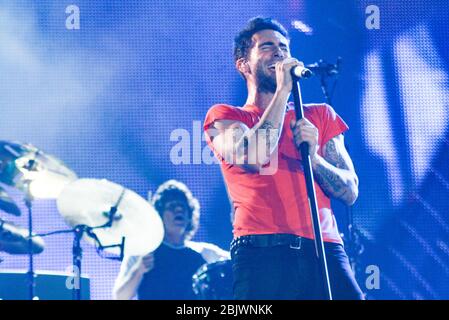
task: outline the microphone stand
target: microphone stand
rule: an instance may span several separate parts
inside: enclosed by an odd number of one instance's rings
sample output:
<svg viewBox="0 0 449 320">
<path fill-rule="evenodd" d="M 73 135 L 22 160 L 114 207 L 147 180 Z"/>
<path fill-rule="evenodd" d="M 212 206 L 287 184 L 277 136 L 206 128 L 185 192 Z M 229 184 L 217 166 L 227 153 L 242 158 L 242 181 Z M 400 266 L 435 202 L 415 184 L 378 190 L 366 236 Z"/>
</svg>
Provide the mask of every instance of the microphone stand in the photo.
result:
<svg viewBox="0 0 449 320">
<path fill-rule="evenodd" d="M 123 189 L 118 200 L 115 205 L 112 206 L 109 211 L 104 213 L 108 220 L 105 224 L 93 227 L 81 224 L 76 226 L 72 229 L 66 230 L 59 230 L 44 234 L 34 235 L 43 237 L 63 233 L 74 233 L 74 237 L 72 249 L 73 257 L 73 262 L 74 284 L 72 288 L 72 300 L 81 300 L 81 278 L 82 256 L 81 240 L 85 234 L 92 238 L 98 246 L 97 248 L 97 252 L 104 250 L 104 249 L 118 247 L 120 248 L 120 256 L 119 260 L 122 260 L 124 256 L 125 237 L 122 237 L 122 240 L 120 244 L 116 244 L 104 246 L 93 230 L 110 228 L 115 220 L 117 220 L 121 218 L 117 211 L 119 205 L 123 198 L 126 189 Z"/>
<path fill-rule="evenodd" d="M 110 213 L 112 216 L 106 224 L 100 226 L 92 227 L 85 225 L 78 225 L 71 229 L 59 230 L 46 233 L 33 235 L 33 237 L 45 237 L 53 235 L 69 233 L 73 233 L 74 235 L 72 250 L 73 258 L 73 273 L 72 300 L 81 300 L 81 286 L 82 284 L 81 279 L 82 253 L 81 240 L 85 234 L 92 238 L 95 242 L 97 247 L 97 253 L 99 253 L 105 249 L 118 247 L 120 250 L 120 258 L 108 258 L 111 259 L 123 260 L 124 254 L 125 237 L 124 236 L 120 244 L 106 245 L 108 246 L 104 246 L 92 230 L 107 228 L 110 227 L 114 212 L 114 207 L 111 207 Z"/>
<path fill-rule="evenodd" d="M 32 201 L 31 196 L 26 196 L 25 202 L 28 212 L 28 258 L 29 262 L 28 277 L 29 300 L 36 300 L 35 287 L 35 278 L 36 276 L 34 271 L 33 246 L 32 238 L 33 236 L 32 229 L 33 231 L 32 208 Z"/>
<path fill-rule="evenodd" d="M 81 288 L 82 284 L 81 280 L 82 254 L 81 240 L 85 233 L 92 238 L 93 238 L 99 247 L 100 251 L 106 248 L 120 247 L 120 260 L 123 260 L 123 255 L 125 239 L 123 236 L 121 244 L 116 244 L 107 246 L 103 246 L 97 236 L 91 231 L 98 229 L 106 228 L 110 227 L 111 218 L 105 225 L 94 227 L 90 227 L 86 225 L 80 225 L 76 226 L 73 230 L 70 230 L 74 233 L 73 248 L 72 246 L 74 273 L 74 284 L 72 288 L 72 300 L 82 300 L 81 292 L 82 292 Z M 110 212 L 113 214 L 114 207 L 112 207 Z"/>
<path fill-rule="evenodd" d="M 353 210 L 351 206 L 345 206 L 347 224 L 346 235 L 343 234 L 344 241 L 347 248 L 347 252 L 351 267 L 355 275 L 356 276 L 363 273 L 363 271 L 359 270 L 360 264 L 360 255 L 364 252 L 364 247 L 361 241 L 361 236 L 359 231 L 354 224 L 353 217 Z M 320 76 L 320 85 L 327 104 L 332 105 L 331 101 L 338 78 L 339 70 L 342 62 L 342 58 L 338 56 L 336 64 L 330 64 L 320 59 L 318 62 L 311 64 L 305 66 L 315 74 Z M 331 90 L 330 94 L 326 80 L 332 76 L 336 77 Z M 345 140 L 345 147 L 349 152 L 349 146 Z"/>
<path fill-rule="evenodd" d="M 335 81 L 333 86 L 332 91 L 329 96 L 329 91 L 327 86 L 326 79 L 329 77 L 336 76 L 338 80 L 339 71 L 342 60 L 342 58 L 338 56 L 336 64 L 331 64 L 326 62 L 321 59 L 317 62 L 304 66 L 312 71 L 314 75 L 320 75 L 320 83 L 321 89 L 327 103 L 331 106 L 331 100 L 336 84 L 337 80 Z"/>
<path fill-rule="evenodd" d="M 108 220 L 105 224 L 98 226 L 94 227 L 90 227 L 86 225 L 80 225 L 76 226 L 73 230 L 75 234 L 73 246 L 73 261 L 75 277 L 75 284 L 72 292 L 73 300 L 81 300 L 81 268 L 82 250 L 80 242 L 85 232 L 89 236 L 94 239 L 96 243 L 100 245 L 100 249 L 106 248 L 103 246 L 93 230 L 106 228 L 110 228 L 115 220 L 122 218 L 117 213 L 118 207 L 122 200 L 126 190 L 124 187 L 115 205 L 111 207 L 109 212 L 107 214 Z M 113 247 L 120 246 L 120 258 L 123 258 L 124 242 L 125 240 L 123 236 L 121 244 L 108 246 L 109 247 Z"/>
<path fill-rule="evenodd" d="M 327 104 L 332 105 L 332 98 L 340 70 L 342 58 L 338 56 L 336 63 L 334 64 L 329 63 L 321 59 L 319 61 L 305 66 L 307 68 L 320 77 L 320 84 L 323 95 Z M 353 218 L 353 211 L 351 206 L 345 206 L 347 225 L 347 236 L 345 241 L 348 245 L 348 254 L 354 273 L 357 273 L 358 257 L 364 250 L 363 246 L 360 242 L 360 237 L 359 232 L 354 225 Z M 328 84 L 326 80 L 334 75 L 336 78 L 333 84 L 331 93 L 329 91 Z M 349 152 L 349 146 L 345 140 L 345 147 Z"/>
<path fill-rule="evenodd" d="M 35 300 L 40 299 L 36 295 L 36 291 L 35 287 L 36 287 L 35 281 L 36 275 L 34 271 L 34 263 L 33 240 L 33 218 L 32 203 L 34 199 L 31 193 L 30 188 L 31 181 L 25 181 L 26 189 L 26 193 L 24 198 L 24 202 L 27 208 L 28 220 L 28 273 L 27 271 L 28 279 L 28 290 L 29 300 Z M 34 160 L 30 160 L 30 166 L 34 165 Z"/>
<path fill-rule="evenodd" d="M 303 142 L 300 146 L 300 150 L 302 159 L 302 164 L 304 169 L 307 191 L 310 207 L 310 211 L 315 241 L 315 249 L 318 260 L 322 283 L 323 292 L 326 300 L 332 300 L 332 295 L 328 273 L 328 270 L 325 255 L 324 245 L 321 232 L 321 228 L 319 218 L 319 214 L 313 177 L 311 161 L 309 153 L 309 147 L 307 143 Z M 300 91 L 299 78 L 298 78 L 292 74 L 293 83 L 292 90 L 295 106 L 296 119 L 299 120 L 304 118 L 304 113 Z"/>
</svg>

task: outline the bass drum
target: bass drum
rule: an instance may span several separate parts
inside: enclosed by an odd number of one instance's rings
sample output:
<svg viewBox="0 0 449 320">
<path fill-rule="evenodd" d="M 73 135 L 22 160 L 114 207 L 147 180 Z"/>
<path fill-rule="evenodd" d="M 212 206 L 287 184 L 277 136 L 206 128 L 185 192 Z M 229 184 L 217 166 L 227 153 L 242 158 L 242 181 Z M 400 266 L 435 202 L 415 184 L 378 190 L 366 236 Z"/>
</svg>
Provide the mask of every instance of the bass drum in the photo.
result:
<svg viewBox="0 0 449 320">
<path fill-rule="evenodd" d="M 213 263 L 205 264 L 199 268 L 192 278 L 193 282 L 193 290 L 199 300 L 233 300 L 233 277 L 231 260 L 222 260 Z"/>
</svg>

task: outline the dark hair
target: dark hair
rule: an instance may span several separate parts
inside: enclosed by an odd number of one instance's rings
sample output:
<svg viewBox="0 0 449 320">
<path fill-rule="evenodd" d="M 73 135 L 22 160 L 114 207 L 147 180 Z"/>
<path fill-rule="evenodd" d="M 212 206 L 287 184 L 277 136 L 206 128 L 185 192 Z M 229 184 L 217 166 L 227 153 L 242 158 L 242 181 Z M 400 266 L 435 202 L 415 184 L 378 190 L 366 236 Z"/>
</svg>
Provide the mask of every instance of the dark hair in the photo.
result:
<svg viewBox="0 0 449 320">
<path fill-rule="evenodd" d="M 247 26 L 239 32 L 237 36 L 234 39 L 234 62 L 241 58 L 247 58 L 248 53 L 252 46 L 252 36 L 256 33 L 262 30 L 273 30 L 278 32 L 289 40 L 289 36 L 287 30 L 277 21 L 271 18 L 259 17 L 254 17 L 248 21 Z"/>
<path fill-rule="evenodd" d="M 162 216 L 165 208 L 166 203 L 173 200 L 178 199 L 182 200 L 186 202 L 189 213 L 190 222 L 186 229 L 187 236 L 186 237 L 189 241 L 194 235 L 198 228 L 199 223 L 200 211 L 200 206 L 198 200 L 194 198 L 191 192 L 185 184 L 176 180 L 171 179 L 167 181 L 160 185 L 151 199 L 151 203 L 158 212 L 160 216 Z"/>
</svg>

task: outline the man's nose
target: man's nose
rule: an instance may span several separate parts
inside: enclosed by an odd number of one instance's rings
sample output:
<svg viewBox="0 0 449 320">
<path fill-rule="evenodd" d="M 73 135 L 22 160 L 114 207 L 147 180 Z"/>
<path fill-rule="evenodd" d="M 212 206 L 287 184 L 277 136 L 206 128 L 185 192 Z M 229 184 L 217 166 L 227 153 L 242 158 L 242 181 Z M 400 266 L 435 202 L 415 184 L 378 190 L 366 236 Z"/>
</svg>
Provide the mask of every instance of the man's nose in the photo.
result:
<svg viewBox="0 0 449 320">
<path fill-rule="evenodd" d="M 280 47 L 277 47 L 273 50 L 275 50 L 274 55 L 276 57 L 284 58 L 285 57 L 285 53 L 284 52 Z"/>
</svg>

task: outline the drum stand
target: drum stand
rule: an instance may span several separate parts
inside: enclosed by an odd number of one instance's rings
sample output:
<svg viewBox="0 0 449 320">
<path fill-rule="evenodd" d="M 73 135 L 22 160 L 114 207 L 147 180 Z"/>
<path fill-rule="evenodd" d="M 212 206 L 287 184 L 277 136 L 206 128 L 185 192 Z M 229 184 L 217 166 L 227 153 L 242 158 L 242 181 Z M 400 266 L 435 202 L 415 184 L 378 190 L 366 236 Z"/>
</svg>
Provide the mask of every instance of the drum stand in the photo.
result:
<svg viewBox="0 0 449 320">
<path fill-rule="evenodd" d="M 33 235 L 32 232 L 33 228 L 32 211 L 32 198 L 29 191 L 25 198 L 25 204 L 27 208 L 28 214 L 28 251 L 29 261 L 28 280 L 29 296 L 29 300 L 34 300 L 39 298 L 35 296 L 35 275 L 34 271 L 33 248 L 33 244 L 32 239 Z"/>
<path fill-rule="evenodd" d="M 108 221 L 103 225 L 95 227 L 90 227 L 86 225 L 76 225 L 73 229 L 65 230 L 59 230 L 45 234 L 34 235 L 37 236 L 44 237 L 57 234 L 69 233 L 73 233 L 74 237 L 72 249 L 73 259 L 73 273 L 72 300 L 81 300 L 81 283 L 82 253 L 81 240 L 85 234 L 92 238 L 96 244 L 97 252 L 99 252 L 109 248 L 120 247 L 120 256 L 117 258 L 108 258 L 113 259 L 123 260 L 124 253 L 125 237 L 122 237 L 122 242 L 118 244 L 104 246 L 93 231 L 99 229 L 108 228 L 112 226 L 112 222 L 116 219 L 115 215 L 117 211 L 118 204 L 111 208 L 108 214 Z M 34 292 L 34 280 L 33 282 L 33 294 Z"/>
</svg>

